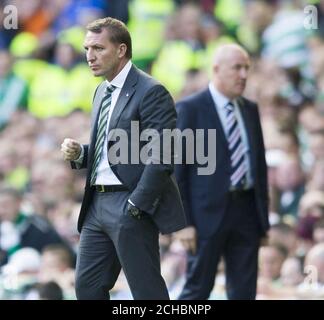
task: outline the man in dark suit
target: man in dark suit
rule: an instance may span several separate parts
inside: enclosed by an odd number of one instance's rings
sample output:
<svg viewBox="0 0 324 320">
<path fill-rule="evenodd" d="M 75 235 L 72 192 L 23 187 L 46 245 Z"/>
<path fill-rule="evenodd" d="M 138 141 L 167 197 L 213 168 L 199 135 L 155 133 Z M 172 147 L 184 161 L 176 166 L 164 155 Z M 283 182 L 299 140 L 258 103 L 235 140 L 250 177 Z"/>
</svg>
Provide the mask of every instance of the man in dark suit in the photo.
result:
<svg viewBox="0 0 324 320">
<path fill-rule="evenodd" d="M 257 105 L 241 96 L 246 84 L 250 63 L 249 56 L 243 48 L 237 45 L 232 44 L 220 47 L 216 52 L 213 64 L 213 78 L 208 88 L 177 103 L 178 118 L 177 127 L 182 130 L 188 128 L 205 130 L 204 146 L 208 145 L 207 129 L 216 129 L 216 169 L 212 175 L 197 175 L 198 163 L 189 165 L 183 164 L 176 165 L 175 171 L 188 223 L 188 227 L 178 232 L 177 235 L 188 251 L 187 279 L 179 299 L 207 299 L 213 287 L 220 257 L 224 257 L 226 273 L 226 291 L 229 299 L 254 299 L 256 294 L 258 244 L 268 228 L 267 172 L 263 139 Z"/>
<path fill-rule="evenodd" d="M 103 18 L 88 25 L 84 45 L 89 66 L 95 76 L 103 76 L 107 79 L 101 83 L 96 90 L 93 101 L 91 139 L 89 145 L 83 145 L 72 139 L 65 139 L 61 147 L 65 160 L 72 161 L 72 168 L 88 168 L 84 197 L 78 223 L 78 229 L 81 233 L 76 275 L 76 291 L 78 299 L 109 299 L 109 290 L 113 288 L 122 267 L 124 271 L 134 299 L 169 299 L 167 288 L 160 272 L 158 234 L 175 232 L 185 226 L 185 217 L 179 192 L 173 172 L 173 166 L 162 162 L 154 163 L 133 160 L 135 147 L 139 153 L 149 140 L 139 142 L 132 131 L 133 125 L 137 126 L 140 136 L 147 128 L 159 133 L 158 140 L 163 139 L 163 129 L 174 129 L 176 124 L 176 112 L 172 98 L 165 88 L 146 74 L 137 69 L 130 61 L 132 54 L 131 40 L 128 30 L 122 22 L 116 19 Z M 125 146 L 130 157 L 120 163 L 113 161 L 114 150 L 119 140 L 125 137 L 116 133 L 121 131 L 127 136 L 121 147 L 125 152 Z M 163 152 L 157 156 L 163 158 Z"/>
</svg>

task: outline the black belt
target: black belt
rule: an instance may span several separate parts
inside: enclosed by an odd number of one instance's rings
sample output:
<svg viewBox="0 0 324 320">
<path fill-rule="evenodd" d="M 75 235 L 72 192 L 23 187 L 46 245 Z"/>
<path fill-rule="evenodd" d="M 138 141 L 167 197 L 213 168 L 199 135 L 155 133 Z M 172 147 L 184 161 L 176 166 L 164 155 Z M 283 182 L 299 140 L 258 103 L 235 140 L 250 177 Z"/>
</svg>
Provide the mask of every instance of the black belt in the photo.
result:
<svg viewBox="0 0 324 320">
<path fill-rule="evenodd" d="M 95 185 L 94 187 L 96 191 L 101 193 L 110 192 L 115 192 L 128 191 L 128 190 L 125 186 L 121 185 Z"/>
</svg>

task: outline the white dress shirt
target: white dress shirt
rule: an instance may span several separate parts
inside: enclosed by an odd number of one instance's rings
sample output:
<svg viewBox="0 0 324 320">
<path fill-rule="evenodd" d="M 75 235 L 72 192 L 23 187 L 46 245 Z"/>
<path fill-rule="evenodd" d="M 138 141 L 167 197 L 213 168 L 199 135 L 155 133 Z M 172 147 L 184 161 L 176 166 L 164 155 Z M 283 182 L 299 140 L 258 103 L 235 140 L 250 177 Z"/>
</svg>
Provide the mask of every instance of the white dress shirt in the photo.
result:
<svg viewBox="0 0 324 320">
<path fill-rule="evenodd" d="M 122 184 L 115 174 L 113 172 L 110 166 L 108 161 L 107 146 L 107 142 L 109 123 L 117 101 L 128 74 L 132 66 L 131 60 L 127 62 L 127 63 L 117 76 L 110 82 L 106 79 L 107 85 L 112 85 L 116 87 L 112 93 L 112 97 L 110 109 L 108 115 L 106 134 L 103 147 L 102 156 L 98 166 L 97 172 L 96 185 L 118 185 Z M 81 155 L 75 162 L 81 163 L 84 155 L 84 151 L 82 147 Z"/>
</svg>

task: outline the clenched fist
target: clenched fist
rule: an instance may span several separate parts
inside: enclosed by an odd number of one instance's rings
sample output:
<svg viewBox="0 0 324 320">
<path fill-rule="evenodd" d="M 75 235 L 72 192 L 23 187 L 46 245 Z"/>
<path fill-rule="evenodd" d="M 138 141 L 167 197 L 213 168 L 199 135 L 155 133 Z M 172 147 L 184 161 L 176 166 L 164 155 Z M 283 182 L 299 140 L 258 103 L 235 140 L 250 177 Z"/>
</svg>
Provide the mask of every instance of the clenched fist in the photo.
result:
<svg viewBox="0 0 324 320">
<path fill-rule="evenodd" d="M 78 159 L 80 155 L 82 148 L 80 143 L 72 139 L 68 138 L 66 138 L 61 145 L 61 151 L 63 154 L 63 159 L 67 161 L 73 161 Z"/>
</svg>

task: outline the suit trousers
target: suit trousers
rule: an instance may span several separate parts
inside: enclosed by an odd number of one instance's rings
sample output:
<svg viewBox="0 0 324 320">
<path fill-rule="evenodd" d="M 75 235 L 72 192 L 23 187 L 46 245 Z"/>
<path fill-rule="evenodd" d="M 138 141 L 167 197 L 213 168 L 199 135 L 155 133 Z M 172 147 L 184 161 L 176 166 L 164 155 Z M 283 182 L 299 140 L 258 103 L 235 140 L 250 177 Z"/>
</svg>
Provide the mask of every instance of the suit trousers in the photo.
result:
<svg viewBox="0 0 324 320">
<path fill-rule="evenodd" d="M 130 193 L 126 191 L 120 192 L 95 193 L 82 228 L 76 270 L 76 294 L 78 299 L 95 300 L 110 299 L 109 291 L 113 288 L 122 267 L 134 299 L 143 300 L 165 300 L 169 299 L 167 288 L 160 271 L 159 238 L 159 232 L 151 217 L 147 215 L 139 220 L 127 215 L 127 203 Z"/>
<path fill-rule="evenodd" d="M 238 300 L 242 299 L 246 300 L 255 299 L 256 292 L 258 252 L 260 241 L 260 228 L 258 224 L 254 191 L 252 190 L 239 194 L 228 193 L 227 206 L 222 222 L 214 234 L 208 238 L 198 231 L 198 242 L 197 253 L 194 255 L 188 252 L 187 277 L 185 285 L 179 297 L 180 300 L 204 300 L 208 298 L 214 286 L 215 278 L 217 271 L 217 267 L 221 257 L 224 258 L 225 266 L 226 288 L 227 298 L 231 300 Z"/>
</svg>

